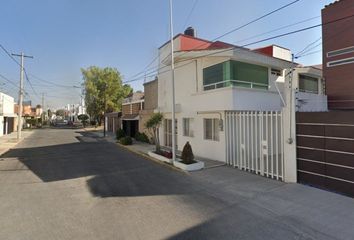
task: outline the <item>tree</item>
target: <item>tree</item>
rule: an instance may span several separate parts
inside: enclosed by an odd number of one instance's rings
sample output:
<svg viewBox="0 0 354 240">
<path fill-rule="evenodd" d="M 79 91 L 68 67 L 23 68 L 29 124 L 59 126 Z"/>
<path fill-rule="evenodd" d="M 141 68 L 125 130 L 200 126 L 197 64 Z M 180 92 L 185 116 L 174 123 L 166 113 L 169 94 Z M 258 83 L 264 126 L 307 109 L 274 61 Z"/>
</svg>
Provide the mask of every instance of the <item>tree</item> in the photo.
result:
<svg viewBox="0 0 354 240">
<path fill-rule="evenodd" d="M 191 164 L 194 163 L 194 155 L 192 149 L 192 148 L 189 142 L 187 141 L 183 149 L 181 158 L 183 163 L 187 164 Z"/>
<path fill-rule="evenodd" d="M 83 125 L 84 129 L 85 128 L 87 123 L 88 123 L 89 116 L 86 114 L 81 114 L 79 115 L 78 116 L 79 121 L 80 120 Z"/>
<path fill-rule="evenodd" d="M 162 114 L 158 112 L 159 113 L 154 113 L 148 120 L 145 124 L 145 127 L 151 131 L 152 131 L 153 137 L 154 142 L 156 146 L 156 152 L 159 153 L 160 151 L 159 131 L 159 128 L 161 124 L 163 119 L 163 115 Z"/>
<path fill-rule="evenodd" d="M 92 66 L 86 69 L 81 69 L 84 81 L 83 85 L 85 89 L 85 102 L 87 107 L 87 111 L 91 118 L 95 120 L 100 123 L 103 118 L 103 112 L 112 112 L 121 110 L 121 106 L 123 99 L 127 97 L 132 91 L 132 89 L 129 85 L 123 84 L 121 75 L 117 69 L 113 68 L 101 68 L 94 66 Z"/>
</svg>

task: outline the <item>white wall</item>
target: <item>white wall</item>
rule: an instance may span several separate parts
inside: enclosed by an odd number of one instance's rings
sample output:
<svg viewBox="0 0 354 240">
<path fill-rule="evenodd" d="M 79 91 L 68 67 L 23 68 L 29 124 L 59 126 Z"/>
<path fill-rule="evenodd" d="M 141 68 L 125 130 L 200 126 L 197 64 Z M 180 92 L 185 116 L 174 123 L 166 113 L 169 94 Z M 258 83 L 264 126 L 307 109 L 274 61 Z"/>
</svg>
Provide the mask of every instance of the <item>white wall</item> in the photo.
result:
<svg viewBox="0 0 354 240">
<path fill-rule="evenodd" d="M 6 94 L 2 93 L 0 93 L 0 115 L 13 115 L 14 113 L 14 98 Z"/>
<path fill-rule="evenodd" d="M 177 63 L 175 73 L 176 114 L 178 133 L 177 140 L 178 146 L 178 150 L 182 150 L 184 145 L 188 141 L 192 144 L 194 155 L 202 157 L 222 161 L 226 161 L 225 150 L 225 135 L 224 131 L 219 131 L 219 141 L 204 140 L 204 129 L 203 118 L 220 118 L 220 113 L 225 126 L 224 113 L 225 110 L 281 110 L 282 106 L 282 102 L 273 82 L 278 80 L 282 85 L 284 81 L 283 77 L 276 77 L 270 74 L 270 67 L 275 67 L 282 70 L 290 64 L 286 62 L 255 53 L 244 50 L 235 50 L 236 52 L 223 53 L 226 56 L 215 56 Z M 270 86 L 269 90 L 260 90 L 236 87 L 229 87 L 205 91 L 203 89 L 203 68 L 223 62 L 231 59 L 257 64 L 269 67 L 269 74 Z M 162 69 L 158 77 L 158 111 L 163 112 L 165 119 L 171 119 L 172 100 L 171 83 L 171 71 L 165 71 L 170 67 Z M 193 127 L 194 137 L 183 136 L 183 118 L 193 118 Z M 164 126 L 161 127 L 160 134 L 160 140 L 162 145 L 164 145 Z"/>
<path fill-rule="evenodd" d="M 296 107 L 297 111 L 302 112 L 319 112 L 328 111 L 327 102 L 327 96 L 325 95 L 320 94 L 316 94 L 301 92 L 297 92 L 296 95 Z"/>
</svg>

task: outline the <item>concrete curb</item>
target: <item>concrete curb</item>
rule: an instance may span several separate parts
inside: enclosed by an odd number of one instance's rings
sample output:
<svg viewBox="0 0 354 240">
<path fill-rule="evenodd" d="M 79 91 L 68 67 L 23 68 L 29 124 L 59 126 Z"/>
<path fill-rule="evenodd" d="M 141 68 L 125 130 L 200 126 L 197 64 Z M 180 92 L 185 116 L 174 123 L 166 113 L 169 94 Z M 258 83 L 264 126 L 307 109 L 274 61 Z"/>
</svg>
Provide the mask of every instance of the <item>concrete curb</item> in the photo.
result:
<svg viewBox="0 0 354 240">
<path fill-rule="evenodd" d="M 34 131 L 32 130 L 28 131 L 25 131 L 30 133 L 26 136 L 21 138 L 16 142 L 12 143 L 14 144 L 8 148 L 4 150 L 1 150 L 0 153 L 0 157 L 7 152 L 11 150 L 25 139 L 32 135 Z"/>
<path fill-rule="evenodd" d="M 189 175 L 189 173 L 178 168 L 174 167 L 174 166 L 167 163 L 162 162 L 146 154 L 136 150 L 130 148 L 126 146 L 119 143 L 116 143 L 116 145 L 125 149 L 126 150 L 130 151 L 130 152 L 140 156 L 146 159 L 154 162 L 167 168 L 183 173 L 187 175 Z"/>
</svg>

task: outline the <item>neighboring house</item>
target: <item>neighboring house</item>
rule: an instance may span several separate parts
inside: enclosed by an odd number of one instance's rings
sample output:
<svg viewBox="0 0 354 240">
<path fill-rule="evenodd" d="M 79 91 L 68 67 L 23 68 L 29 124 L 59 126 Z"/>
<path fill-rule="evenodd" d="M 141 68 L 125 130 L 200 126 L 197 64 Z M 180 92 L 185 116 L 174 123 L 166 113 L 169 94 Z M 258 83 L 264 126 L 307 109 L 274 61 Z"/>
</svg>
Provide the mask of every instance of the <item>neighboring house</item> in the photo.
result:
<svg viewBox="0 0 354 240">
<path fill-rule="evenodd" d="M 323 72 L 326 83 L 326 93 L 328 96 L 328 105 L 329 109 L 337 110 L 341 109 L 346 110 L 354 110 L 354 76 L 353 72 L 354 66 L 354 19 L 352 16 L 354 13 L 354 0 L 340 0 L 326 6 L 322 11 L 322 21 L 323 25 L 322 30 L 323 54 Z M 347 18 L 342 20 L 334 22 L 333 21 L 344 18 Z M 330 24 L 326 24 L 324 23 L 333 22 Z"/>
<path fill-rule="evenodd" d="M 144 93 L 140 92 L 135 92 L 123 100 L 122 107 L 122 128 L 126 134 L 127 135 L 135 138 L 135 134 L 140 131 L 139 126 L 139 114 L 140 110 L 144 109 Z"/>
<path fill-rule="evenodd" d="M 107 113 L 105 114 L 106 120 L 106 129 L 107 131 L 115 134 L 118 129 L 120 129 L 122 124 L 121 123 L 122 112 L 110 112 L 112 113 Z"/>
<path fill-rule="evenodd" d="M 313 112 L 328 111 L 327 104 L 327 97 L 325 94 L 325 85 L 322 76 L 322 71 L 321 66 L 310 66 L 308 67 L 299 67 L 295 68 L 293 79 L 296 85 L 295 88 L 297 90 L 296 97 L 296 107 L 298 112 Z"/>
<path fill-rule="evenodd" d="M 174 38 L 175 54 L 175 96 L 177 147 L 180 151 L 188 140 L 191 144 L 195 155 L 225 162 L 225 134 L 224 129 L 225 111 L 280 111 L 284 105 L 281 97 L 284 86 L 286 68 L 290 69 L 298 65 L 291 62 L 291 51 L 274 45 L 267 47 L 268 51 L 263 51 L 259 49 L 252 50 L 221 42 L 212 42 L 197 38 L 189 31 L 178 35 Z M 164 120 L 160 135 L 162 145 L 172 147 L 172 122 L 171 118 L 172 96 L 170 61 L 170 43 L 168 42 L 159 48 L 160 57 L 158 79 L 158 109 L 164 116 Z M 294 75 L 299 76 L 299 86 L 303 87 L 303 76 L 313 76 L 316 70 L 308 69 L 296 69 Z M 303 90 L 310 94 L 306 82 Z M 321 78 L 320 73 L 316 73 L 317 79 Z M 301 75 L 295 75 L 296 71 Z"/>
<path fill-rule="evenodd" d="M 144 101 L 143 108 L 139 113 L 139 130 L 140 132 L 144 132 L 149 138 L 150 139 L 153 137 L 151 132 L 147 129 L 146 129 L 145 125 L 147 121 L 158 107 L 158 82 L 157 78 L 152 81 L 144 83 Z"/>
<path fill-rule="evenodd" d="M 15 130 L 16 126 L 15 127 L 16 122 L 15 120 L 17 116 L 14 112 L 14 98 L 10 96 L 0 92 L 0 136 L 4 135 L 9 134 Z"/>
</svg>

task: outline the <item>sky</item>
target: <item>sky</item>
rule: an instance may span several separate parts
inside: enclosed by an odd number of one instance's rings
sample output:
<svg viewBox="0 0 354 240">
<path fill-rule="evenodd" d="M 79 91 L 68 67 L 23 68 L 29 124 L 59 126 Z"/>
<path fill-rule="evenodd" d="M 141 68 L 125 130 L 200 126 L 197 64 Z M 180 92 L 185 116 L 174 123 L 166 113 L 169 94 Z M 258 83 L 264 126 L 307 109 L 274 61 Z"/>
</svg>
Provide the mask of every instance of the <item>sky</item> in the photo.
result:
<svg viewBox="0 0 354 240">
<path fill-rule="evenodd" d="M 79 102 L 81 90 L 77 88 L 82 82 L 81 68 L 92 66 L 117 68 L 123 77 L 123 81 L 129 80 L 137 73 L 141 72 L 157 55 L 157 48 L 169 40 L 169 0 L 153 0 L 145 1 L 131 0 L 127 1 L 119 0 L 3 0 L 1 4 L 0 25 L 0 43 L 11 53 L 23 53 L 34 56 L 34 59 L 25 59 L 25 66 L 30 81 L 25 81 L 26 100 L 32 100 L 33 105 L 41 103 L 41 97 L 44 93 L 45 106 L 51 108 L 59 108 L 67 104 Z M 231 30 L 292 1 L 291 0 L 173 0 L 174 34 L 181 33 L 189 25 L 196 29 L 198 37 L 211 40 Z M 302 0 L 255 23 L 218 40 L 240 45 L 246 44 L 280 34 L 321 23 L 321 9 L 334 0 Z M 319 40 L 314 46 L 321 42 L 321 27 L 308 31 L 248 46 L 254 48 L 275 44 L 291 49 L 293 53 L 297 53 L 314 41 Z M 0 73 L 18 86 L 19 78 L 19 66 L 0 49 Z M 321 51 L 298 59 L 297 61 L 305 65 L 313 65 L 322 63 Z M 0 89 L 17 99 L 18 89 L 0 77 Z M 259 34 L 299 22 L 305 22 L 254 38 L 248 39 Z M 129 84 L 136 90 L 143 90 L 143 78 Z M 321 50 L 320 45 L 310 52 Z"/>
</svg>

